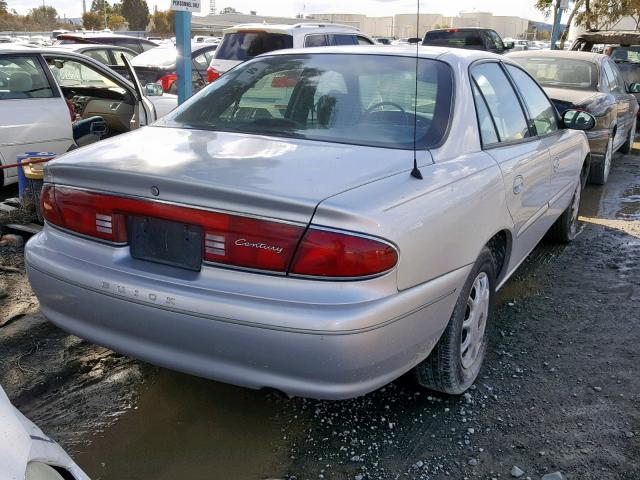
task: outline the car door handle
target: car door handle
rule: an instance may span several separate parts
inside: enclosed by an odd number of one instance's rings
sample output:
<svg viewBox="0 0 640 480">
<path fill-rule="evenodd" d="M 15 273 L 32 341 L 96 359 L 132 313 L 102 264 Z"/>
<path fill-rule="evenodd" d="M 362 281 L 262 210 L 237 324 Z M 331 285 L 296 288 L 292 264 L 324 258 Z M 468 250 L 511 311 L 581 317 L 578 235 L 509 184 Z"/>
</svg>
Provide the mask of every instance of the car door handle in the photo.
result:
<svg viewBox="0 0 640 480">
<path fill-rule="evenodd" d="M 513 185 L 513 193 L 517 195 L 521 193 L 524 187 L 524 178 L 519 175 L 515 177 Z"/>
<path fill-rule="evenodd" d="M 561 158 L 557 157 L 553 160 L 553 172 L 556 173 L 559 171 L 560 167 L 560 159 Z"/>
</svg>

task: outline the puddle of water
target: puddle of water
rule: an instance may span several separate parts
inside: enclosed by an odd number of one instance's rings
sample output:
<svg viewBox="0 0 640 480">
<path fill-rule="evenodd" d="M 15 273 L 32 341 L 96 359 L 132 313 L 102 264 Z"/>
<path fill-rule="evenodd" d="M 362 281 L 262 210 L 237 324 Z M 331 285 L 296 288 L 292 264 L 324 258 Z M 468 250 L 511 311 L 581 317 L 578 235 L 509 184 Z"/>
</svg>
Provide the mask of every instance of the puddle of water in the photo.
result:
<svg viewBox="0 0 640 480">
<path fill-rule="evenodd" d="M 286 451 L 278 422 L 273 419 L 278 404 L 271 394 L 239 388 L 162 369 L 151 385 L 141 396 L 137 408 L 126 413 L 111 427 L 95 437 L 85 451 L 73 457 L 93 480 L 153 479 L 158 480 L 193 479 L 250 480 L 277 477 L 283 467 Z"/>
<path fill-rule="evenodd" d="M 640 220 L 640 186 L 637 185 L 624 191 L 622 196 L 620 208 L 618 210 L 615 214 L 616 219 L 617 218 L 628 220 Z"/>
</svg>

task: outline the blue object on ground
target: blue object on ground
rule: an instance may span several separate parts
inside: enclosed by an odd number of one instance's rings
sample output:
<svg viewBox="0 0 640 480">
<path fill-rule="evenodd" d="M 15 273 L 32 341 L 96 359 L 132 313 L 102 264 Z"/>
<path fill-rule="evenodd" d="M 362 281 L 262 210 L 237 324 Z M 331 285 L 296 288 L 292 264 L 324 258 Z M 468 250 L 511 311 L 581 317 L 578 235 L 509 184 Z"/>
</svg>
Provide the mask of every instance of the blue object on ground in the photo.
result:
<svg viewBox="0 0 640 480">
<path fill-rule="evenodd" d="M 34 157 L 43 158 L 43 159 L 55 157 L 57 154 L 49 152 L 35 152 L 26 152 L 22 154 L 17 157 L 16 162 L 19 166 L 17 167 L 18 179 L 19 198 L 22 200 L 24 197 L 28 189 L 28 182 L 23 170 L 20 164 L 24 161 Z"/>
</svg>

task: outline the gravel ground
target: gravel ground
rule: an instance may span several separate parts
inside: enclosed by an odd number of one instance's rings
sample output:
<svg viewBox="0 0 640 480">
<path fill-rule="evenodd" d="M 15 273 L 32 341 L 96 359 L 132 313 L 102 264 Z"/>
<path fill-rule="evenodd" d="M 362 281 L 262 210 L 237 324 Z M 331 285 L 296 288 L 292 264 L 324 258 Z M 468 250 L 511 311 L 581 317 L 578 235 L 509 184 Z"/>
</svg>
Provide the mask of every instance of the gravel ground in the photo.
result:
<svg viewBox="0 0 640 480">
<path fill-rule="evenodd" d="M 390 479 L 541 478 L 546 474 L 561 471 L 568 480 L 640 479 L 640 371 L 637 346 L 640 335 L 640 156 L 618 156 L 607 188 L 587 188 L 582 209 L 583 231 L 576 241 L 567 247 L 541 244 L 499 294 L 492 348 L 477 384 L 463 397 L 448 397 L 415 388 L 408 376 L 360 399 L 337 402 L 287 399 L 210 382 L 148 366 L 70 336 L 43 320 L 25 279 L 20 249 L 1 249 L 2 263 L 18 270 L 0 272 L 0 340 L 0 382 L 15 404 L 74 455 L 94 479 L 250 479 L 263 478 Z"/>
</svg>

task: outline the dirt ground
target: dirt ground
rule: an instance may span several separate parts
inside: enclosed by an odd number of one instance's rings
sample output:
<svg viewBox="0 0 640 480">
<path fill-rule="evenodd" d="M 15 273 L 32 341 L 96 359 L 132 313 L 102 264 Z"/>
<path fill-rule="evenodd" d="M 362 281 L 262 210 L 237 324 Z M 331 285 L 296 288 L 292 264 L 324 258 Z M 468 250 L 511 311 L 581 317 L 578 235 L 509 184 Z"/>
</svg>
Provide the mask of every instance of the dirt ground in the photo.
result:
<svg viewBox="0 0 640 480">
<path fill-rule="evenodd" d="M 492 348 L 478 382 L 464 397 L 448 397 L 415 388 L 407 377 L 365 397 L 341 402 L 284 399 L 270 393 L 251 391 L 155 368 L 70 336 L 43 320 L 23 272 L 22 249 L 0 249 L 1 264 L 12 268 L 0 272 L 0 382 L 15 405 L 59 442 L 94 479 L 316 479 L 509 479 L 514 465 L 524 472 L 521 478 L 540 479 L 544 474 L 560 471 L 570 480 L 640 480 L 640 371 L 638 345 L 640 338 L 640 156 L 617 156 L 609 184 L 603 188 L 587 187 L 582 206 L 583 231 L 575 242 L 566 247 L 542 243 L 499 294 Z"/>
</svg>

